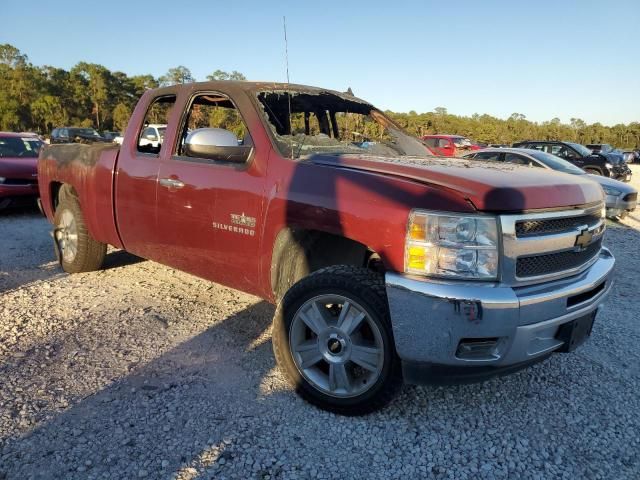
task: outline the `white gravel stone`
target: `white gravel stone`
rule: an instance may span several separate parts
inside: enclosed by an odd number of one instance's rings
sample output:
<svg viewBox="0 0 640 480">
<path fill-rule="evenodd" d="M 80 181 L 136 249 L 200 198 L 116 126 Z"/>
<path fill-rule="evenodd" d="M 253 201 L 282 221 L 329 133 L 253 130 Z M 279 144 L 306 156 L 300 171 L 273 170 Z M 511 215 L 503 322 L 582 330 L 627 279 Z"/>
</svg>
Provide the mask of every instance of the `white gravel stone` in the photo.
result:
<svg viewBox="0 0 640 480">
<path fill-rule="evenodd" d="M 556 355 L 544 363 L 510 376 L 480 384 L 448 387 L 406 387 L 389 409 L 360 418 L 345 418 L 317 410 L 298 398 L 275 368 L 268 332 L 274 308 L 255 298 L 111 249 L 105 271 L 70 276 L 63 274 L 53 259 L 48 223 L 36 213 L 20 211 L 0 213 L 0 479 L 44 478 L 263 479 L 326 478 L 545 479 L 550 478 L 637 479 L 640 468 L 640 352 L 640 308 L 638 278 L 640 267 L 640 212 L 619 223 L 610 222 L 605 243 L 618 258 L 616 284 L 587 344 L 572 355 Z M 634 184 L 640 185 L 640 168 L 634 165 Z"/>
</svg>

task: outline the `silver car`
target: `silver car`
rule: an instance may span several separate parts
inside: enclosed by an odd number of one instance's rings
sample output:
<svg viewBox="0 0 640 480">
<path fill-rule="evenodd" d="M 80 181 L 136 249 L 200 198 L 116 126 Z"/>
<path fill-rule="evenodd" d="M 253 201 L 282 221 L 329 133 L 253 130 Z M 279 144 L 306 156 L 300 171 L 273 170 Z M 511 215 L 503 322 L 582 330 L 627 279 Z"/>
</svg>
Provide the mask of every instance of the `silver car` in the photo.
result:
<svg viewBox="0 0 640 480">
<path fill-rule="evenodd" d="M 625 183 L 606 177 L 589 174 L 580 168 L 563 159 L 548 153 L 536 150 L 520 148 L 488 148 L 465 155 L 464 158 L 477 160 L 507 162 L 517 164 L 550 169 L 574 175 L 588 175 L 591 179 L 600 184 L 606 195 L 606 217 L 611 218 L 623 218 L 636 208 L 638 193 L 636 189 Z"/>
</svg>

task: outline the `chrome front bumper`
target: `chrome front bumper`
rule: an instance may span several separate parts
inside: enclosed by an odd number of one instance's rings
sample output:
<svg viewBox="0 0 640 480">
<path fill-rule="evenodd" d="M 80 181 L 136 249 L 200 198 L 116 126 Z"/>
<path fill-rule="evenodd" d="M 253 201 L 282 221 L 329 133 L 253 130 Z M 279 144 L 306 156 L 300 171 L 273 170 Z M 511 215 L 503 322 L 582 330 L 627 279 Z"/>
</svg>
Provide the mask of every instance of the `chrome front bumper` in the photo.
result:
<svg viewBox="0 0 640 480">
<path fill-rule="evenodd" d="M 386 287 L 397 352 L 403 363 L 460 367 L 490 367 L 503 368 L 529 363 L 546 356 L 564 344 L 555 337 L 561 325 L 593 312 L 599 307 L 612 286 L 611 275 L 615 261 L 610 251 L 603 247 L 596 262 L 582 273 L 563 279 L 521 287 L 512 287 L 476 282 L 440 282 L 392 273 L 386 273 Z M 475 340 L 490 339 L 495 342 L 495 348 L 487 355 L 475 358 L 461 358 L 458 351 L 461 340 Z"/>
</svg>

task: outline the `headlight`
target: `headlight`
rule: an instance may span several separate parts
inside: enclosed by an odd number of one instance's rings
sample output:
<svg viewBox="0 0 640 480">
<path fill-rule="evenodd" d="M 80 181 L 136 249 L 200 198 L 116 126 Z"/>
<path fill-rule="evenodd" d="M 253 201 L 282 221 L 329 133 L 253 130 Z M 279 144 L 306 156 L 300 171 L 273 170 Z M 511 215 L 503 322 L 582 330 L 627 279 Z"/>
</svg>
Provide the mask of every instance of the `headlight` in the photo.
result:
<svg viewBox="0 0 640 480">
<path fill-rule="evenodd" d="M 0 184 L 4 183 L 6 179 L 5 177 L 0 177 Z"/>
<path fill-rule="evenodd" d="M 471 279 L 496 279 L 498 270 L 498 234 L 496 218 L 489 216 L 471 216 L 431 213 L 414 209 L 410 214 L 405 249 L 405 272 L 429 276 Z"/>
<path fill-rule="evenodd" d="M 604 191 L 607 195 L 616 196 L 622 195 L 621 194 L 622 192 L 621 191 L 611 187 L 603 186 L 602 187 Z"/>
<path fill-rule="evenodd" d="M 613 167 L 613 165 L 611 163 L 607 162 L 606 161 L 605 166 L 608 169 L 612 169 Z"/>
</svg>

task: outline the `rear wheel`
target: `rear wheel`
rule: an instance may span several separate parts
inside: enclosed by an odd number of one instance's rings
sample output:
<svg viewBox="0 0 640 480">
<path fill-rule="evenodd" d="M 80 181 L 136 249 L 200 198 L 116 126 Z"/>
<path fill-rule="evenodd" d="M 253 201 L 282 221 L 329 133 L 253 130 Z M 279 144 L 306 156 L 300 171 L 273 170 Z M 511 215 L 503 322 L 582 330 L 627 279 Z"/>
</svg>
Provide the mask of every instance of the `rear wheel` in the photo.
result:
<svg viewBox="0 0 640 480">
<path fill-rule="evenodd" d="M 94 240 L 88 232 L 86 226 L 79 203 L 76 197 L 67 191 L 61 195 L 54 217 L 54 238 L 58 249 L 63 270 L 69 273 L 76 273 L 92 271 L 100 269 L 106 254 L 106 244 Z"/>
<path fill-rule="evenodd" d="M 346 266 L 336 266 L 320 270 L 301 280 L 287 292 L 276 313 L 273 332 L 273 348 L 279 365 L 299 394 L 308 401 L 324 409 L 346 415 L 365 414 L 385 406 L 395 395 L 401 384 L 399 360 L 395 351 L 384 286 L 381 276 L 365 269 Z"/>
</svg>

